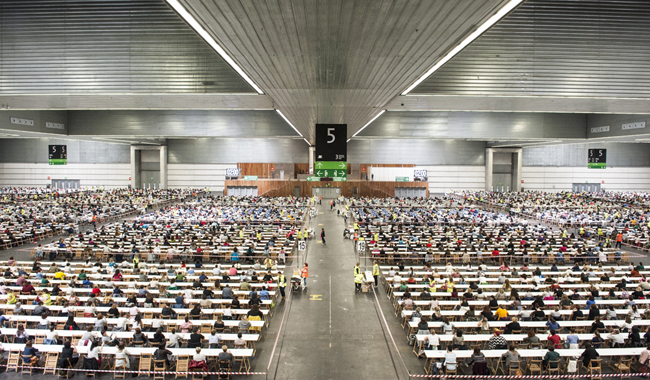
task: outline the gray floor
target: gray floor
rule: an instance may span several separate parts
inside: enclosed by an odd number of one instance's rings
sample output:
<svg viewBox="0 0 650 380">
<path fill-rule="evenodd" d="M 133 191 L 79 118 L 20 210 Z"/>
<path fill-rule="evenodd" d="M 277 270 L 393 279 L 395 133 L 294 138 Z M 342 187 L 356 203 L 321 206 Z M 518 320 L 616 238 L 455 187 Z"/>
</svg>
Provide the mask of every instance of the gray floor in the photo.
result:
<svg viewBox="0 0 650 380">
<path fill-rule="evenodd" d="M 276 329 L 286 308 L 286 318 L 270 370 L 269 378 L 280 379 L 339 379 L 344 378 L 367 379 L 407 379 L 406 370 L 393 346 L 390 336 L 386 332 L 373 292 L 354 294 L 353 269 L 357 260 L 351 240 L 343 240 L 342 234 L 344 227 L 343 219 L 324 205 L 319 208 L 318 216 L 310 222 L 319 235 L 321 228 L 325 228 L 327 245 L 323 246 L 317 239 L 309 242 L 304 261 L 309 262 L 310 276 L 307 290 L 294 294 L 276 311 L 273 323 Z M 392 307 L 380 285 L 378 292 L 378 297 L 395 340 L 406 363 L 415 371 L 423 365 L 415 358 L 406 342 L 405 333 L 396 321 Z M 264 347 L 264 352 L 256 363 L 256 370 L 265 370 L 274 341 L 268 335 Z"/>
<path fill-rule="evenodd" d="M 395 317 L 392 305 L 381 286 L 376 289 L 377 299 L 372 292 L 355 294 L 353 279 L 353 267 L 357 260 L 351 240 L 343 240 L 342 234 L 344 227 L 343 219 L 336 216 L 336 211 L 329 211 L 329 205 L 319 206 L 319 213 L 309 223 L 319 234 L 322 227 L 326 229 L 328 245 L 324 246 L 317 240 L 310 240 L 306 251 L 294 265 L 301 268 L 304 261 L 309 262 L 310 272 L 308 288 L 301 292 L 288 294 L 287 300 L 276 305 L 271 323 L 262 341 L 257 344 L 257 354 L 252 363 L 252 372 L 269 372 L 268 376 L 252 376 L 252 378 L 279 379 L 313 379 L 317 380 L 353 378 L 357 380 L 408 379 L 407 370 L 412 374 L 423 374 L 424 360 L 416 359 L 406 341 L 406 334 Z M 36 245 L 28 244 L 8 251 L 0 251 L 0 260 L 6 260 L 12 255 L 18 260 L 29 260 L 29 251 Z M 625 247 L 635 254 L 634 262 L 642 261 L 646 265 L 650 264 L 647 254 Z M 21 376 L 13 373 L 0 375 L 6 378 L 17 378 Z M 287 271 L 288 277 L 293 272 L 291 267 Z M 113 378 L 109 374 L 102 378 Z M 362 262 L 362 266 L 372 264 Z"/>
</svg>

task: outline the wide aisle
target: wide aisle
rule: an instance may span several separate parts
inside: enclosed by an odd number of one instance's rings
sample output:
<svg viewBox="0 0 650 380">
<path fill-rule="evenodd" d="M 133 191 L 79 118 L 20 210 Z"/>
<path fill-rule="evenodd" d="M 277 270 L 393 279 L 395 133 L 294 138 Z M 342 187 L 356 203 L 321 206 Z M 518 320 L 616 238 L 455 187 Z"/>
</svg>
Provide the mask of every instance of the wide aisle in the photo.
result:
<svg viewBox="0 0 650 380">
<path fill-rule="evenodd" d="M 353 270 L 356 260 L 352 242 L 342 238 L 344 223 L 342 217 L 337 217 L 335 211 L 330 211 L 329 200 L 324 200 L 317 217 L 311 221 L 319 237 L 321 228 L 325 228 L 327 245 L 320 244 L 320 239 L 309 241 L 306 258 L 310 269 L 308 288 L 302 293 L 293 293 L 287 320 L 277 349 L 281 348 L 276 377 L 272 377 L 276 366 L 272 366 L 269 378 L 284 379 L 337 379 L 352 378 L 356 380 L 367 379 L 397 379 L 396 373 L 380 323 L 372 293 L 354 294 Z M 399 378 L 406 378 L 405 371 L 398 366 Z"/>
</svg>

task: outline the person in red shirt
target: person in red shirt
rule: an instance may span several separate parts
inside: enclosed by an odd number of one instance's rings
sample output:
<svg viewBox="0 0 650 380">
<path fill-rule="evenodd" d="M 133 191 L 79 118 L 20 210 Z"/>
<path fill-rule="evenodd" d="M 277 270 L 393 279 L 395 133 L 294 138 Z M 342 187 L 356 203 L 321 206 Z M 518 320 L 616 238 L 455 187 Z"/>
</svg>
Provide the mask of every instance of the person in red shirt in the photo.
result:
<svg viewBox="0 0 650 380">
<path fill-rule="evenodd" d="M 35 294 L 35 289 L 31 284 L 29 281 L 26 281 L 23 286 L 21 290 L 21 293 L 24 293 Z"/>
<path fill-rule="evenodd" d="M 557 334 L 555 330 L 550 330 L 550 334 L 547 339 L 556 349 L 558 349 L 562 348 L 561 341 L 561 337 L 558 335 Z"/>
<path fill-rule="evenodd" d="M 615 248 L 621 248 L 623 237 L 621 233 L 618 233 L 616 236 L 616 241 Z"/>
<path fill-rule="evenodd" d="M 309 276 L 309 272 L 308 263 L 304 263 L 304 265 L 302 269 L 301 270 L 301 276 L 303 279 L 303 288 L 304 290 L 307 286 L 307 279 Z"/>
</svg>

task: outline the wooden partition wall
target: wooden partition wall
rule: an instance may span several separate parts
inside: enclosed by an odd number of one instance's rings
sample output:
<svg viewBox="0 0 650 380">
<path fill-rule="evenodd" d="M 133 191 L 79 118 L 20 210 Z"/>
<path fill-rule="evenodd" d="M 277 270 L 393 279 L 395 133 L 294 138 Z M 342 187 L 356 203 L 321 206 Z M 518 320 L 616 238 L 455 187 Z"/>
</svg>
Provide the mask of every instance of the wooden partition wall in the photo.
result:
<svg viewBox="0 0 650 380">
<path fill-rule="evenodd" d="M 316 182 L 292 180 L 265 180 L 255 181 L 233 180 L 227 180 L 225 183 L 224 195 L 227 195 L 227 190 L 228 186 L 257 186 L 259 195 L 275 197 L 282 196 L 294 196 L 295 187 L 300 187 L 300 196 L 311 196 L 313 187 L 326 187 L 328 183 L 332 187 L 336 187 L 341 188 L 341 194 L 346 197 L 352 197 L 354 194 L 354 188 L 358 187 L 358 195 L 361 197 L 394 197 L 396 187 L 409 187 L 426 188 L 426 193 L 429 197 L 428 182 L 405 182 L 383 181 L 350 180 L 346 182 Z"/>
<path fill-rule="evenodd" d="M 271 168 L 275 168 L 275 164 L 271 163 L 238 163 L 237 166 L 241 171 L 241 176 L 247 176 L 245 175 L 253 176 L 257 176 L 260 178 L 270 178 L 271 174 Z"/>
</svg>

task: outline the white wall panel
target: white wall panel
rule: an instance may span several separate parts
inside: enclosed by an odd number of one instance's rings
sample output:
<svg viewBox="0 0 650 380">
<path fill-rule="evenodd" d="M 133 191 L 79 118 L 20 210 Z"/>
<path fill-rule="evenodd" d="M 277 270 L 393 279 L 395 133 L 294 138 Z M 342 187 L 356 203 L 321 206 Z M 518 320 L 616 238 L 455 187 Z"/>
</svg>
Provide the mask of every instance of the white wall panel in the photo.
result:
<svg viewBox="0 0 650 380">
<path fill-rule="evenodd" d="M 524 166 L 522 169 L 522 179 L 524 182 L 521 186 L 526 190 L 532 190 L 555 191 L 572 190 L 572 183 L 601 183 L 601 188 L 605 190 L 616 191 L 650 191 L 650 167 L 619 167 L 603 169 L 589 169 L 586 167 L 558 167 Z"/>
<path fill-rule="evenodd" d="M 447 165 L 445 166 L 419 166 L 415 169 L 426 169 L 428 174 L 429 188 L 430 195 L 440 194 L 452 190 L 484 190 L 485 186 L 485 166 L 459 166 Z"/>
<path fill-rule="evenodd" d="M 125 187 L 129 185 L 130 169 L 130 164 L 105 164 L 101 163 L 95 164 L 84 164 L 50 165 L 42 163 L 0 163 L 0 187 L 13 186 L 27 186 L 44 187 L 51 183 L 51 179 L 79 179 L 82 187 L 88 187 L 99 186 L 108 188 Z"/>
<path fill-rule="evenodd" d="M 238 167 L 235 163 L 231 164 L 170 164 L 168 166 L 168 188 L 184 188 L 188 187 L 199 188 L 209 188 L 213 191 L 223 191 L 225 186 L 226 168 L 234 168 Z"/>
</svg>

